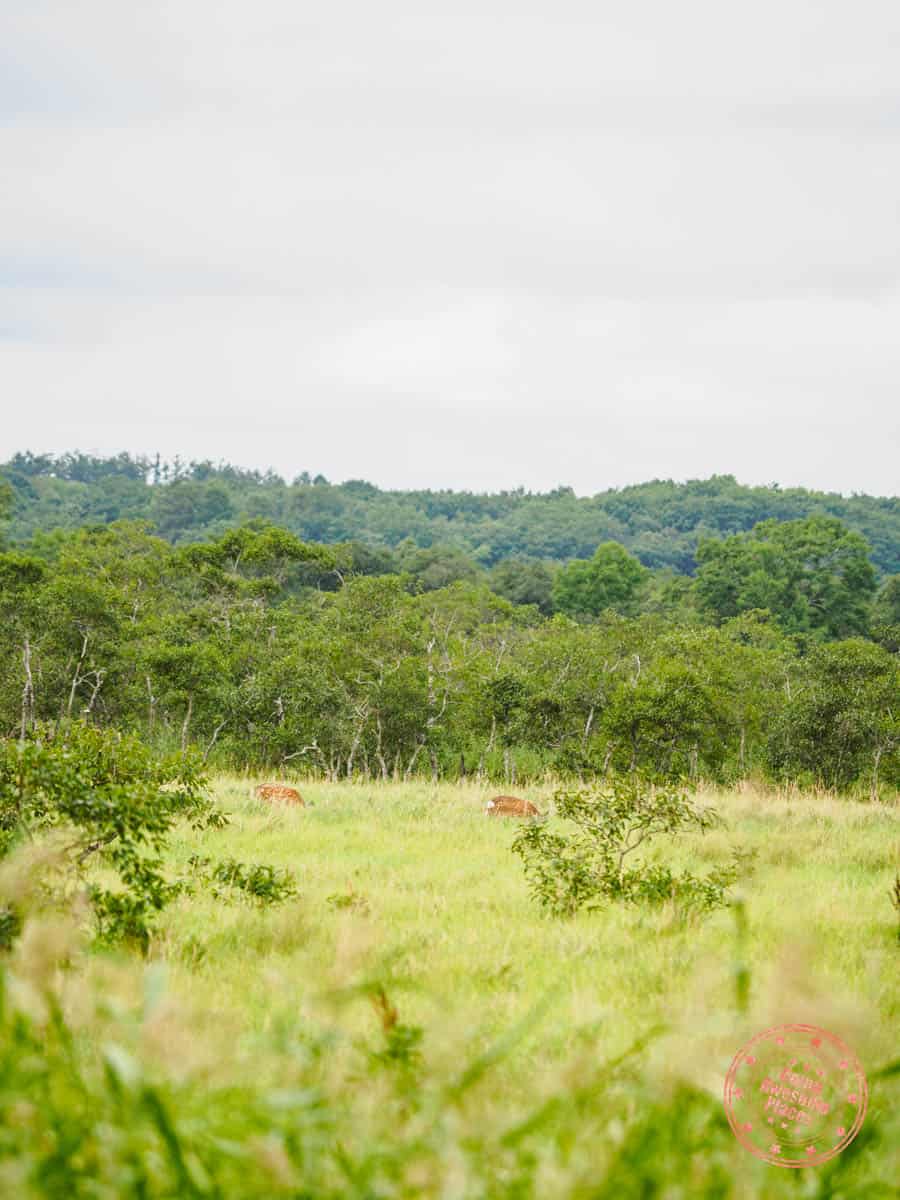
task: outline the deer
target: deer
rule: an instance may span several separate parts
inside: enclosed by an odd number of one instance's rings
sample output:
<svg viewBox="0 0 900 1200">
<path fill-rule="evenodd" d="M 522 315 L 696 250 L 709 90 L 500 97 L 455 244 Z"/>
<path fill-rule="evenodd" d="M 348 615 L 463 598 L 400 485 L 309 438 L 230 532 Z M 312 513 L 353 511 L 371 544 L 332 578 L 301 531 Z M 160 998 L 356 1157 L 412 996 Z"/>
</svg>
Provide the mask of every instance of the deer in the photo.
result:
<svg viewBox="0 0 900 1200">
<path fill-rule="evenodd" d="M 543 816 L 539 809 L 530 801 L 510 796 L 500 795 L 489 800 L 485 808 L 485 815 L 493 817 L 513 817 L 527 819 L 539 818 Z"/>
<path fill-rule="evenodd" d="M 284 784 L 260 784 L 254 789 L 254 794 L 257 799 L 270 802 L 277 802 L 305 807 L 305 802 L 297 790 Z"/>
</svg>

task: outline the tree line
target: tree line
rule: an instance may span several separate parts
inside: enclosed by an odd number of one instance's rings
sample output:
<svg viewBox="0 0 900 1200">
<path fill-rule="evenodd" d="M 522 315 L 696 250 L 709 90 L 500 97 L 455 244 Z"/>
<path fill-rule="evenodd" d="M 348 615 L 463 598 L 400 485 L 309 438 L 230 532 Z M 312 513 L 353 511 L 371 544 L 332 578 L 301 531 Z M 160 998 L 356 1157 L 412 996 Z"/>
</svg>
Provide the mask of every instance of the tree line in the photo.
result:
<svg viewBox="0 0 900 1200">
<path fill-rule="evenodd" d="M 755 775 L 877 795 L 900 784 L 899 625 L 886 620 L 873 632 L 873 608 L 898 600 L 879 591 L 864 539 L 831 517 L 770 524 L 705 545 L 695 578 L 662 582 L 618 543 L 604 543 L 589 557 L 559 569 L 552 582 L 555 612 L 499 594 L 481 576 L 427 589 L 413 571 L 373 573 L 360 546 L 311 544 L 272 524 L 251 522 L 204 543 L 173 545 L 136 521 L 42 534 L 0 555 L 0 730 L 15 737 L 42 721 L 83 720 L 132 732 L 163 749 L 198 747 L 210 765 L 313 771 L 336 777 L 386 778 L 482 776 L 520 782 L 548 771 L 590 778 L 631 771 L 727 781 Z"/>
<path fill-rule="evenodd" d="M 223 463 L 160 460 L 124 454 L 107 458 L 75 453 L 56 456 L 17 453 L 0 467 L 14 502 L 8 537 L 16 544 L 26 544 L 37 532 L 128 519 L 149 520 L 163 538 L 177 544 L 214 539 L 255 517 L 289 530 L 302 540 L 329 543 L 357 541 L 385 555 L 394 566 L 416 549 L 436 551 L 435 575 L 487 570 L 512 557 L 539 565 L 589 558 L 599 544 L 610 540 L 626 547 L 644 567 L 692 575 L 701 541 L 745 533 L 766 520 L 793 521 L 816 515 L 835 517 L 867 540 L 874 566 L 881 575 L 900 572 L 900 498 L 850 497 L 796 488 L 744 487 L 728 474 L 681 484 L 659 480 L 578 498 L 568 486 L 542 494 L 516 489 L 487 494 L 444 490 L 388 491 L 360 479 L 335 484 L 304 471 L 288 482 L 274 473 L 245 470 Z"/>
</svg>

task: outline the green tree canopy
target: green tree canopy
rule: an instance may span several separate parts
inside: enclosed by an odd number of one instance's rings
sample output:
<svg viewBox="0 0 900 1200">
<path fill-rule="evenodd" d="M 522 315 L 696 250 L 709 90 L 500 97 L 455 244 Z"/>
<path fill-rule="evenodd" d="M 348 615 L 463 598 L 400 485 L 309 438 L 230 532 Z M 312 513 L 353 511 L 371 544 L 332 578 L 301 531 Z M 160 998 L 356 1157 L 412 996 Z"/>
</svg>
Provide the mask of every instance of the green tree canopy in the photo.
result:
<svg viewBox="0 0 900 1200">
<path fill-rule="evenodd" d="M 873 605 L 873 622 L 889 625 L 900 625 L 900 574 L 893 574 L 884 579 L 876 595 Z"/>
<path fill-rule="evenodd" d="M 622 615 L 631 615 L 635 610 L 638 590 L 647 573 L 640 563 L 617 542 L 605 542 L 598 547 L 590 560 L 575 560 L 559 571 L 554 582 L 552 593 L 554 604 L 559 610 L 572 616 L 597 615 L 609 608 Z"/>
<path fill-rule="evenodd" d="M 835 518 L 820 515 L 789 522 L 764 521 L 750 532 L 723 539 L 704 539 L 698 546 L 696 592 L 701 609 L 720 622 L 754 609 L 766 609 L 773 614 L 787 633 L 814 633 L 831 639 L 866 633 L 869 621 L 869 606 L 877 583 L 866 540 Z"/>
<path fill-rule="evenodd" d="M 844 790 L 861 775 L 869 775 L 873 797 L 877 796 L 880 779 L 887 777 L 896 783 L 900 775 L 900 666 L 897 656 L 863 639 L 851 639 L 815 648 L 805 664 L 801 683 L 773 728 L 769 749 L 770 760 L 776 771 L 791 778 L 804 771 L 826 786 Z"/>
<path fill-rule="evenodd" d="M 526 561 L 510 558 L 500 562 L 490 572 L 490 585 L 493 591 L 517 605 L 535 605 L 542 614 L 549 615 L 553 610 L 553 575 L 550 570 L 544 563 L 537 561 Z"/>
<path fill-rule="evenodd" d="M 900 497 L 844 496 L 795 488 L 743 486 L 729 474 L 681 483 L 663 479 L 581 497 L 565 486 L 542 494 L 517 488 L 494 493 L 455 492 L 450 490 L 387 491 L 358 478 L 337 484 L 303 470 L 289 483 L 277 475 L 208 461 L 171 463 L 119 455 L 106 460 L 76 453 L 56 455 L 15 454 L 0 470 L 17 494 L 8 537 L 17 546 L 28 542 L 35 532 L 117 519 L 150 519 L 170 542 L 204 541 L 220 536 L 228 526 L 258 516 L 288 529 L 304 541 L 336 542 L 361 541 L 370 546 L 393 548 L 408 537 L 421 549 L 445 542 L 489 568 L 508 557 L 556 562 L 590 557 L 597 545 L 610 539 L 621 543 L 646 566 L 690 575 L 695 567 L 695 551 L 700 540 L 747 532 L 764 520 L 795 521 L 819 514 L 838 518 L 869 541 L 873 563 L 884 573 L 900 572 Z"/>
</svg>

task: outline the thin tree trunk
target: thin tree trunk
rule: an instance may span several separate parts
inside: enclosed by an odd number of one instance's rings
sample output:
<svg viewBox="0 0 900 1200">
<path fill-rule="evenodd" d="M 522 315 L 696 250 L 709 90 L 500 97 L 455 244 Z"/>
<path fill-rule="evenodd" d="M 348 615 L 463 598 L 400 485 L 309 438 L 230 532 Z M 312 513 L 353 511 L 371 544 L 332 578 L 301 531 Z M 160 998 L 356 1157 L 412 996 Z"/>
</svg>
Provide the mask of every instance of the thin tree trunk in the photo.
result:
<svg viewBox="0 0 900 1200">
<path fill-rule="evenodd" d="M 595 714 L 595 708 L 592 704 L 586 722 L 582 740 L 582 753 L 586 752 L 589 738 Z"/>
<path fill-rule="evenodd" d="M 61 723 L 65 716 L 66 700 L 66 696 L 62 695 L 60 700 L 59 709 L 58 722 Z M 72 665 L 72 659 L 68 658 L 62 670 L 63 675 L 67 675 Z"/>
<path fill-rule="evenodd" d="M 104 672 L 98 668 L 93 674 L 95 678 L 95 682 L 87 705 L 84 711 L 84 716 L 90 716 L 102 685 Z M 90 672 L 84 678 L 90 677 Z"/>
<path fill-rule="evenodd" d="M 434 679 L 433 650 L 436 642 L 436 638 L 432 637 L 427 644 L 427 696 L 429 713 L 433 712 L 436 705 L 435 686 Z"/>
<path fill-rule="evenodd" d="M 604 778 L 607 776 L 612 756 L 615 749 L 615 743 L 609 743 L 605 752 L 602 770 L 602 775 Z"/>
<path fill-rule="evenodd" d="M 75 666 L 66 709 L 66 714 L 67 718 L 71 717 L 72 710 L 77 689 L 81 680 L 80 670 L 86 656 L 89 639 L 87 634 L 84 634 L 81 652 L 78 660 Z"/>
<path fill-rule="evenodd" d="M 365 702 L 357 711 L 359 722 L 355 730 L 348 757 L 346 771 L 348 780 L 352 775 L 353 766 L 357 750 L 358 750 L 368 718 L 369 710 L 368 702 Z"/>
<path fill-rule="evenodd" d="M 380 715 L 376 715 L 376 727 L 377 737 L 375 749 L 375 755 L 380 767 L 382 780 L 386 781 L 388 777 L 388 769 L 386 761 L 384 757 L 382 746 L 382 740 L 383 730 Z"/>
<path fill-rule="evenodd" d="M 203 760 L 204 767 L 208 761 L 209 756 L 215 744 L 219 734 L 227 723 L 227 719 L 221 722 L 215 729 L 211 739 L 207 746 L 203 756 Z"/>
<path fill-rule="evenodd" d="M 871 802 L 878 802 L 879 798 L 879 771 L 880 761 L 883 751 L 883 746 L 878 746 L 874 753 L 872 778 L 870 792 L 870 798 Z"/>
<path fill-rule="evenodd" d="M 182 727 L 181 736 L 181 749 L 182 753 L 186 753 L 189 728 L 191 719 L 193 698 L 191 693 L 188 698 L 188 703 L 186 713 Z"/>
<path fill-rule="evenodd" d="M 26 634 L 23 647 L 23 661 L 25 677 L 22 698 L 21 731 L 21 738 L 24 742 L 26 733 L 33 726 L 34 718 L 35 697 L 31 667 L 31 650 L 29 638 Z"/>
<path fill-rule="evenodd" d="M 417 745 L 411 757 L 404 773 L 404 781 L 408 781 L 411 777 L 414 766 L 419 755 L 424 746 L 424 742 L 420 741 Z"/>
<path fill-rule="evenodd" d="M 672 763 L 676 749 L 676 744 L 674 739 L 669 743 L 665 761 L 665 773 L 668 774 L 671 770 Z M 693 760 L 689 756 L 689 772 L 690 770 L 690 762 Z"/>
<path fill-rule="evenodd" d="M 149 701 L 148 708 L 148 736 L 152 736 L 155 721 L 156 703 L 156 698 L 153 693 L 151 679 L 149 674 L 145 677 L 146 681 Z"/>
</svg>

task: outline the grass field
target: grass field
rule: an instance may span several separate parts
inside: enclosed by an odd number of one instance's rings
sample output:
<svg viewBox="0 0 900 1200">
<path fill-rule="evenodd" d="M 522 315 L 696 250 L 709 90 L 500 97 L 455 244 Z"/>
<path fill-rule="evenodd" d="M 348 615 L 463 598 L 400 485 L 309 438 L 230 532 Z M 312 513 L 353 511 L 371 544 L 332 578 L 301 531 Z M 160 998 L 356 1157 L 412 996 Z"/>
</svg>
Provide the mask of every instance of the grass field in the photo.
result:
<svg viewBox="0 0 900 1200">
<path fill-rule="evenodd" d="M 105 1117 L 107 1134 L 95 1132 L 96 1190 L 36 1191 L 7 1163 L 0 1178 L 26 1195 L 665 1197 L 895 1197 L 900 1173 L 900 1070 L 884 1071 L 900 1058 L 900 941 L 888 893 L 900 860 L 900 810 L 817 796 L 706 792 L 701 798 L 724 816 L 724 827 L 652 851 L 698 869 L 728 860 L 732 847 L 757 850 L 755 870 L 737 889 L 747 920 L 743 936 L 733 908 L 685 921 L 671 910 L 617 906 L 564 921 L 543 917 L 528 895 L 520 861 L 509 851 L 516 823 L 488 820 L 481 811 L 490 792 L 476 786 L 303 783 L 309 809 L 266 807 L 252 799 L 252 780 L 220 777 L 213 790 L 232 821 L 224 831 L 180 832 L 171 849 L 174 868 L 196 853 L 274 864 L 296 872 L 299 898 L 265 910 L 198 894 L 166 909 L 147 963 L 79 951 L 67 972 L 52 968 L 55 927 L 34 923 L 13 960 L 15 1003 L 40 1007 L 40 983 L 51 979 L 74 1029 L 84 1089 Z M 721 1081 L 733 1055 L 756 1031 L 789 1021 L 823 1026 L 852 1046 L 870 1077 L 870 1107 L 862 1133 L 845 1152 L 821 1168 L 791 1172 L 759 1162 L 737 1143 L 724 1118 Z M 171 1117 L 170 1137 L 140 1087 L 151 1087 Z M 552 788 L 524 792 L 546 809 Z"/>
</svg>

